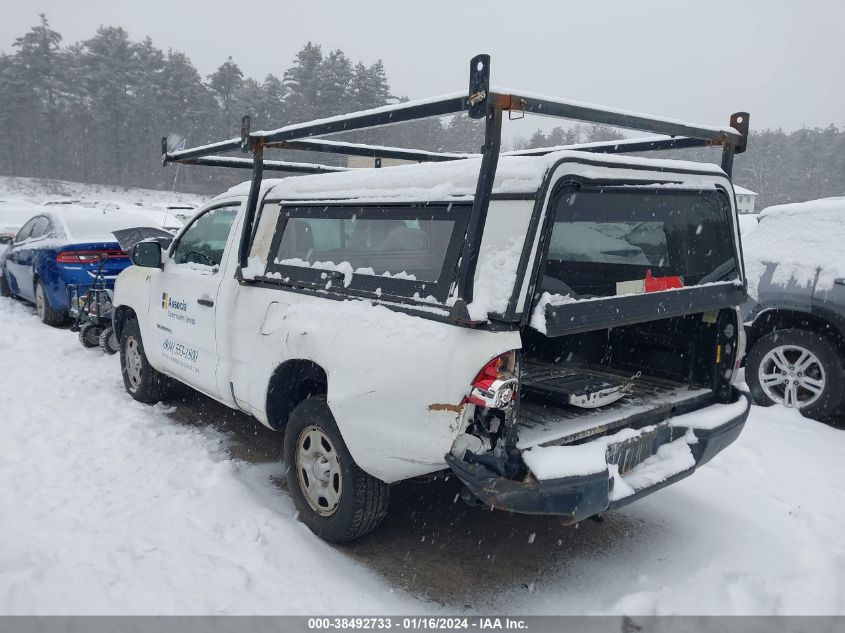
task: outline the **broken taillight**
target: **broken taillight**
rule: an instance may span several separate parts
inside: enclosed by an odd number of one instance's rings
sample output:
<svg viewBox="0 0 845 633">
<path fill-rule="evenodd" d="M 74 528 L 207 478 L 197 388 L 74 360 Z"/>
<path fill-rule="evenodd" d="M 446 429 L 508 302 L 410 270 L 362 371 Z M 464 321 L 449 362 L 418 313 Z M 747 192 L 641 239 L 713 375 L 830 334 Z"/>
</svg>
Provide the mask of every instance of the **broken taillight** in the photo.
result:
<svg viewBox="0 0 845 633">
<path fill-rule="evenodd" d="M 518 379 L 516 374 L 517 356 L 516 351 L 510 351 L 491 360 L 480 371 L 472 382 L 470 395 L 466 397 L 467 402 L 486 408 L 505 409 L 513 405 L 516 400 L 518 391 Z"/>
</svg>

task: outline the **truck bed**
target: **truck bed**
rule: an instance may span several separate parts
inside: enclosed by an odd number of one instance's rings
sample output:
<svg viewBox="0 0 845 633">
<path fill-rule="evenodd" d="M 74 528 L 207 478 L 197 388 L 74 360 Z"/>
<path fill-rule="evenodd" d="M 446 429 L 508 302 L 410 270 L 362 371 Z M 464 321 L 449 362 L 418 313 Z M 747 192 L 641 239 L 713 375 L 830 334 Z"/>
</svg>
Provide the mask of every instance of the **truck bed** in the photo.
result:
<svg viewBox="0 0 845 633">
<path fill-rule="evenodd" d="M 708 388 L 699 388 L 661 378 L 641 376 L 634 380 L 632 391 L 615 402 L 593 410 L 555 404 L 552 398 L 543 398 L 539 392 L 555 395 L 555 378 L 562 381 L 571 377 L 573 370 L 585 375 L 616 381 L 627 381 L 631 379 L 631 373 L 594 365 L 576 365 L 568 363 L 553 363 L 538 361 L 526 361 L 523 366 L 521 380 L 525 392 L 520 407 L 518 448 L 525 449 L 539 445 L 544 446 L 566 444 L 633 424 L 657 422 L 707 405 L 713 401 L 713 391 Z"/>
</svg>

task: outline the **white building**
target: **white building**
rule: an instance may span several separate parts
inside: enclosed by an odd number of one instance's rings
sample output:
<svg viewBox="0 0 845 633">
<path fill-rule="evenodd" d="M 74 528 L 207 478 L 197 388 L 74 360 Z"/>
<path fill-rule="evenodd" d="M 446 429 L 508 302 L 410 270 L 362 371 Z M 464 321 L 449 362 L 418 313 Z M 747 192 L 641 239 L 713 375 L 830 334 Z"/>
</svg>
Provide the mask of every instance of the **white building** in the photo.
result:
<svg viewBox="0 0 845 633">
<path fill-rule="evenodd" d="M 739 214 L 753 214 L 754 210 L 757 193 L 737 185 L 734 185 L 734 191 L 735 189 L 737 210 Z"/>
</svg>

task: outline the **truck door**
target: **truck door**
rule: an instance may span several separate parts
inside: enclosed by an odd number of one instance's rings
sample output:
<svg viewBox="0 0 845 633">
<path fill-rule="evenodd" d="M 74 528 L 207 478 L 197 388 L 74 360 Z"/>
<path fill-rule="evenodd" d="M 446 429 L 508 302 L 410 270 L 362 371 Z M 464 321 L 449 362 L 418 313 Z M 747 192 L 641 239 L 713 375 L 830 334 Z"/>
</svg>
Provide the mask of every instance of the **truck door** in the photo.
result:
<svg viewBox="0 0 845 633">
<path fill-rule="evenodd" d="M 173 245 L 160 273 L 151 280 L 153 295 L 150 302 L 149 314 L 152 343 L 147 353 L 156 355 L 163 370 L 189 385 L 214 397 L 219 396 L 216 384 L 216 371 L 219 359 L 215 333 L 218 290 L 223 277 L 222 264 L 226 250 L 237 246 L 232 231 L 241 203 L 226 203 L 208 209 L 196 217 Z"/>
</svg>

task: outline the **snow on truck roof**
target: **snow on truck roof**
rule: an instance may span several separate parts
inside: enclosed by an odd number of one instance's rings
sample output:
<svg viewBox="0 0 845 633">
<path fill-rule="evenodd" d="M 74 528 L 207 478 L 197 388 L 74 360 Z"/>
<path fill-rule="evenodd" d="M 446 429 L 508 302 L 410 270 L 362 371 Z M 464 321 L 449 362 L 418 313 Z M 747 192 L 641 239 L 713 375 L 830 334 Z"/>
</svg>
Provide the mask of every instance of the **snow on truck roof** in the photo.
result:
<svg viewBox="0 0 845 633">
<path fill-rule="evenodd" d="M 364 168 L 335 173 L 307 175 L 277 179 L 264 179 L 261 190 L 269 192 L 270 197 L 288 200 L 397 200 L 429 201 L 472 197 L 475 193 L 481 161 L 480 157 L 444 162 L 424 163 L 377 168 Z M 592 163 L 599 161 L 613 167 L 652 167 L 664 170 L 692 170 L 715 176 L 726 176 L 718 165 L 687 161 L 644 158 L 563 150 L 540 156 L 524 156 L 502 155 L 499 159 L 493 190 L 493 194 L 532 194 L 538 191 L 548 170 L 561 159 L 570 159 L 576 162 Z M 247 196 L 251 183 L 247 181 L 231 188 L 227 194 Z"/>
</svg>

